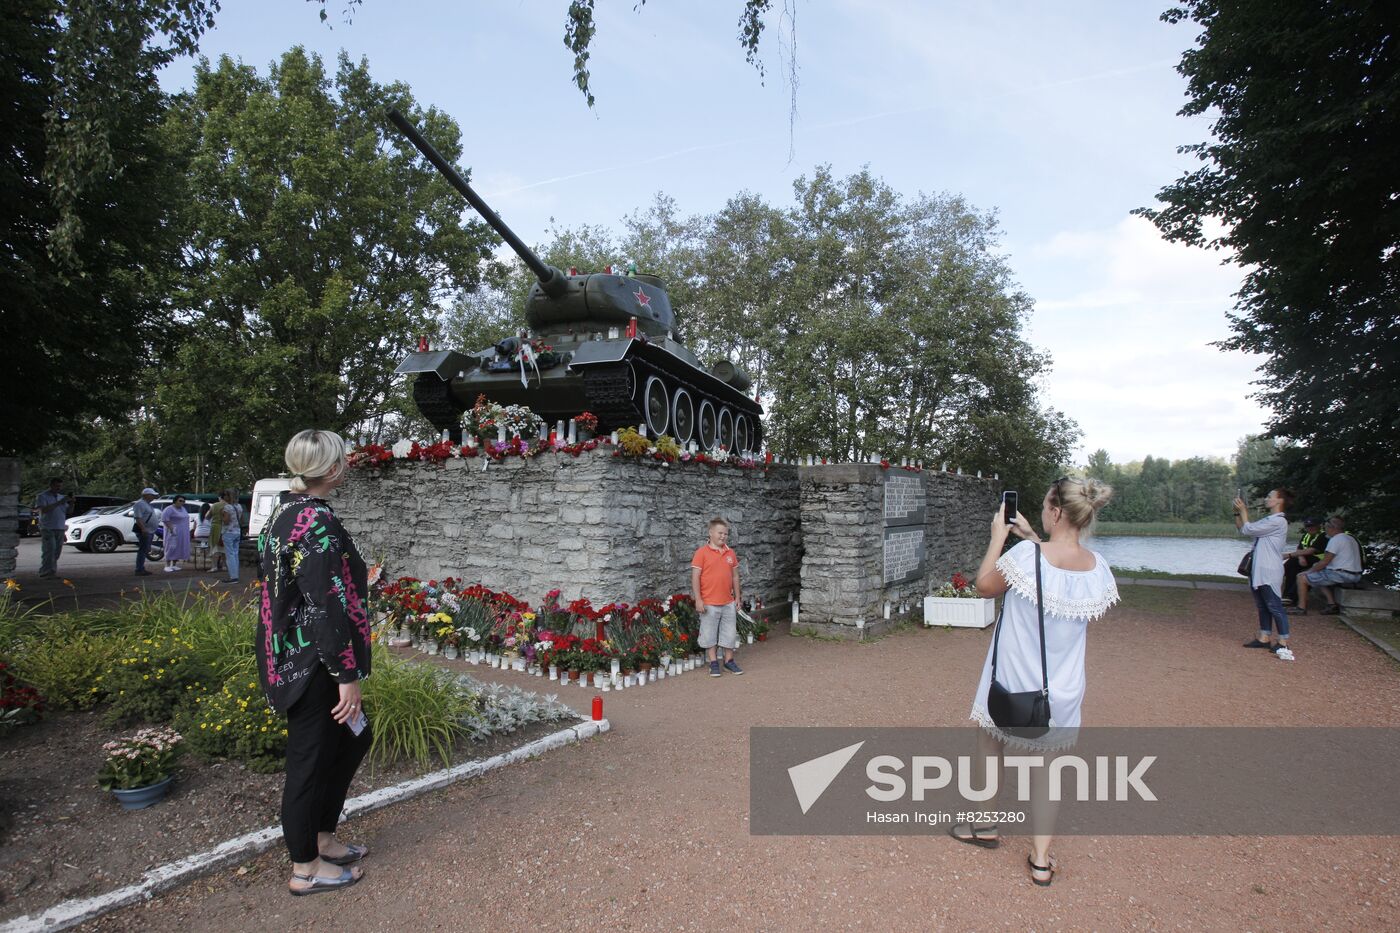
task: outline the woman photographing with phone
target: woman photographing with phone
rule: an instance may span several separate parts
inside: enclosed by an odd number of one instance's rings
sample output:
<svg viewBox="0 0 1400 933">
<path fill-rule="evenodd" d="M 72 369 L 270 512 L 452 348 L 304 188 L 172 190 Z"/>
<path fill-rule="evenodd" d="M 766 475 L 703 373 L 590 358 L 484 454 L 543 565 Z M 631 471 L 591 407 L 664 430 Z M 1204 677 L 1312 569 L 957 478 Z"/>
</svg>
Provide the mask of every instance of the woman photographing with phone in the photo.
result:
<svg viewBox="0 0 1400 933">
<path fill-rule="evenodd" d="M 1112 488 L 1096 480 L 1062 477 L 1051 486 L 1042 500 L 1041 523 L 1050 538 L 1045 543 L 1015 507 L 1015 496 L 993 516 L 990 539 L 975 582 L 982 597 L 1003 596 L 1002 612 L 975 693 L 970 718 L 979 724 L 979 759 L 992 759 L 998 764 L 1006 746 L 1047 752 L 1070 746 L 1076 739 L 1085 687 L 1085 648 L 1088 622 L 1101 616 L 1119 597 L 1107 560 L 1083 546 L 1080 539 L 1091 531 L 1097 513 L 1111 500 Z M 1041 830 L 1033 838 L 1028 859 L 1032 881 L 1039 886 L 1050 886 L 1057 866 L 1049 854 L 1052 835 Z M 951 834 L 960 841 L 990 849 L 1000 844 L 997 826 L 953 825 Z M 1012 531 L 1023 540 L 1004 554 L 1002 550 Z M 1037 830 L 1048 829 L 1046 814 L 1039 815 Z"/>
</svg>

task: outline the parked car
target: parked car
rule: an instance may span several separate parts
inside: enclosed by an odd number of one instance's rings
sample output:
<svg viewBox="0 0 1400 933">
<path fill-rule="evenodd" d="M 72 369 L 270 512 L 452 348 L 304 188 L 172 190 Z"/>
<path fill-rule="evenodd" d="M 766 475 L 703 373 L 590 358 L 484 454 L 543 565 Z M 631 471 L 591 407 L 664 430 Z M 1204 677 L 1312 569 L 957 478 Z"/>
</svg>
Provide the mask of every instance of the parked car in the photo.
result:
<svg viewBox="0 0 1400 933">
<path fill-rule="evenodd" d="M 77 495 L 73 497 L 74 505 L 67 519 L 71 522 L 75 518 L 99 509 L 120 505 L 126 500 L 115 496 Z M 23 537 L 38 534 L 38 511 L 32 508 L 22 512 L 19 522 L 18 532 Z"/>
<path fill-rule="evenodd" d="M 65 542 L 83 552 L 111 553 L 124 544 L 136 545 L 138 540 L 135 530 L 134 501 L 121 505 L 101 509 L 68 521 Z M 198 506 L 196 502 L 186 501 L 193 509 L 188 511 L 192 536 L 198 522 Z M 152 507 L 159 513 L 175 501 L 170 496 L 153 500 Z M 157 553 L 151 559 L 161 559 Z M 152 552 L 158 551 L 153 543 Z"/>
</svg>

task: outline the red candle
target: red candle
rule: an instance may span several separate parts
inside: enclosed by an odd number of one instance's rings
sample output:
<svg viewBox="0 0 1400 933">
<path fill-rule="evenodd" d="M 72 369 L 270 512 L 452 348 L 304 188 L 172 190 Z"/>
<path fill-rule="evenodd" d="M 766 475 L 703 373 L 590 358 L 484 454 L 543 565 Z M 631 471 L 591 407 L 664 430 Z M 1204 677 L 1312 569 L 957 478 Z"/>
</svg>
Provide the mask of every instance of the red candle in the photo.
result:
<svg viewBox="0 0 1400 933">
<path fill-rule="evenodd" d="M 601 696 L 594 696 L 592 703 L 592 721 L 599 721 L 603 719 L 603 700 Z"/>
<path fill-rule="evenodd" d="M 599 642 L 605 640 L 605 623 L 601 618 L 596 621 L 596 638 Z"/>
</svg>

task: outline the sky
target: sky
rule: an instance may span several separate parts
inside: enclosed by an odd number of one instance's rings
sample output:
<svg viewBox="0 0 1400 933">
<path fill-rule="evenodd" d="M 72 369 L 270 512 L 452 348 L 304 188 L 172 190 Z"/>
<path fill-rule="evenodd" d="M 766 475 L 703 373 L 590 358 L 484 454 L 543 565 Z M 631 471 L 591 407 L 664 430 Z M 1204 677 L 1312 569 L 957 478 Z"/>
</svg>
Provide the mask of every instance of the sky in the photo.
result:
<svg viewBox="0 0 1400 933">
<path fill-rule="evenodd" d="M 528 243 L 544 243 L 552 226 L 619 226 L 663 191 L 684 215 L 712 213 L 743 190 L 781 207 L 792 203 L 792 181 L 827 163 L 839 178 L 866 168 L 904 196 L 950 192 L 999 217 L 1002 250 L 1018 287 L 1036 302 L 1025 336 L 1053 360 L 1041 383 L 1043 401 L 1074 418 L 1084 433 L 1076 461 L 1103 447 L 1116 463 L 1156 457 L 1231 457 L 1241 437 L 1262 431 L 1268 413 L 1249 398 L 1261 359 L 1211 346 L 1230 334 L 1227 318 L 1243 273 L 1220 253 L 1165 242 L 1133 209 L 1153 204 L 1156 191 L 1199 164 L 1176 148 L 1210 138 L 1207 117 L 1181 118 L 1186 81 L 1173 70 L 1197 29 L 1158 20 L 1167 0 L 1085 2 L 861 0 L 791 1 L 796 29 L 776 1 L 760 46 L 764 78 L 745 62 L 737 37 L 741 1 L 597 0 L 590 71 L 596 105 L 591 111 L 572 81 L 572 54 L 562 45 L 567 0 L 366 0 L 344 21 L 345 0 L 328 0 L 329 23 L 319 21 L 317 4 L 295 0 L 224 0 L 214 28 L 201 42 L 201 54 L 237 58 L 262 72 L 292 45 L 322 55 L 331 71 L 340 52 L 367 59 L 374 81 L 407 83 L 420 106 L 435 106 L 457 120 L 474 187 Z M 194 66 L 187 60 L 168 67 L 162 81 L 169 91 L 191 86 Z M 795 41 L 796 87 L 787 79 Z"/>
</svg>

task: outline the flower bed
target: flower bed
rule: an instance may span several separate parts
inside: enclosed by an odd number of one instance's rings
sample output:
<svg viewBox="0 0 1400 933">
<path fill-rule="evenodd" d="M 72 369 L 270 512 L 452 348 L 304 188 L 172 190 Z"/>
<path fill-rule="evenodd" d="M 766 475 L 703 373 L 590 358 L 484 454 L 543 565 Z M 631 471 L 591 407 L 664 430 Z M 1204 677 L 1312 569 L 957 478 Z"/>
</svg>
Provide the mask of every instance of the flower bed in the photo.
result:
<svg viewBox="0 0 1400 933">
<path fill-rule="evenodd" d="M 598 606 L 583 598 L 563 604 L 559 590 L 550 591 L 537 608 L 510 594 L 448 578 L 441 581 L 402 577 L 392 581 L 377 577 L 372 584 L 371 604 L 381 630 L 395 646 L 414 645 L 429 653 L 456 652 L 469 661 L 585 684 L 589 675 L 605 672 L 608 688 L 642 682 L 638 676 L 656 671 L 646 682 L 696 666 L 699 618 L 690 595 L 678 593 L 662 598 L 645 598 L 633 604 L 614 602 Z"/>
</svg>

